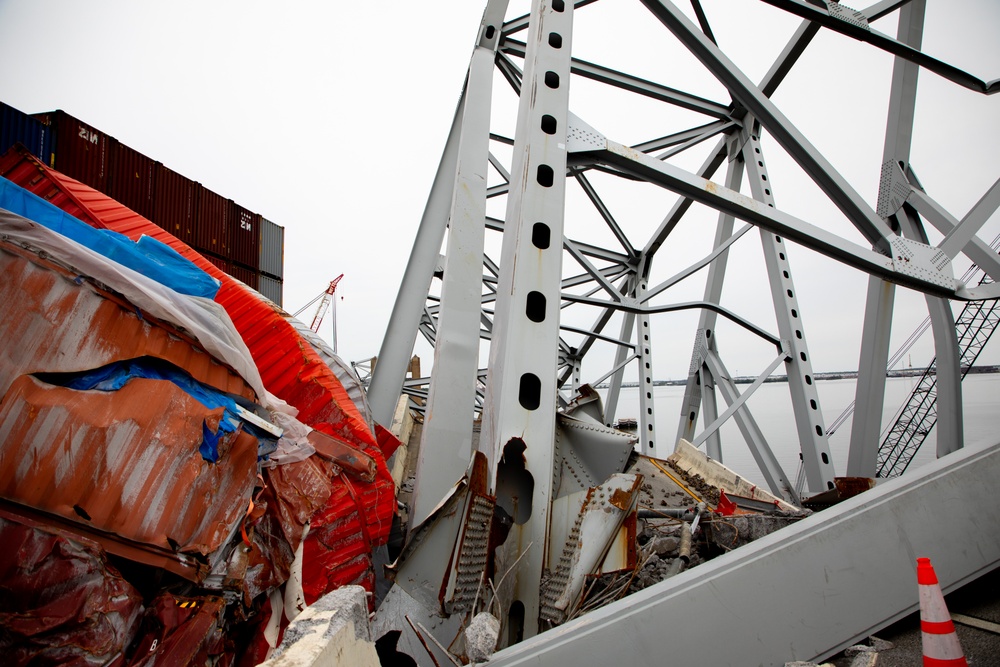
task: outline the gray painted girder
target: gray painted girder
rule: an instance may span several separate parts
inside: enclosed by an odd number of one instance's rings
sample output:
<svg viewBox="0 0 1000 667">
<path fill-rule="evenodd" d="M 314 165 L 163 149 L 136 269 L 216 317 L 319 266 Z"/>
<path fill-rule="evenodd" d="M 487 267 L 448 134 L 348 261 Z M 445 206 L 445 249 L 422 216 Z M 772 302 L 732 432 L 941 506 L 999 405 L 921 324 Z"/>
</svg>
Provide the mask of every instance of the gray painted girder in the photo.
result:
<svg viewBox="0 0 1000 667">
<path fill-rule="evenodd" d="M 888 362 L 892 317 L 894 309 L 895 286 L 876 276 L 869 276 L 855 396 L 855 414 L 852 424 L 846 475 L 858 477 L 875 477 L 885 391 L 886 375 L 884 371 Z M 897 56 L 894 61 L 882 163 L 896 172 L 897 164 L 909 164 L 919 67 Z M 897 32 L 898 38 L 918 49 L 922 41 L 925 0 L 913 0 L 900 11 Z M 885 178 L 880 185 L 879 201 L 887 201 L 893 186 L 893 178 Z M 894 211 L 897 227 L 901 227 L 898 220 L 913 214 L 909 210 Z"/>
<path fill-rule="evenodd" d="M 497 26 L 501 25 L 507 8 L 507 0 L 491 0 L 484 13 L 478 43 L 471 58 L 465 89 L 461 131 L 449 221 L 449 229 L 434 353 L 434 373 L 431 379 L 415 474 L 410 521 L 415 525 L 425 520 L 443 496 L 465 472 L 472 455 L 472 424 L 469 417 L 474 413 L 480 346 L 480 329 L 487 172 L 489 168 L 489 134 L 495 50 L 499 41 Z"/>
</svg>

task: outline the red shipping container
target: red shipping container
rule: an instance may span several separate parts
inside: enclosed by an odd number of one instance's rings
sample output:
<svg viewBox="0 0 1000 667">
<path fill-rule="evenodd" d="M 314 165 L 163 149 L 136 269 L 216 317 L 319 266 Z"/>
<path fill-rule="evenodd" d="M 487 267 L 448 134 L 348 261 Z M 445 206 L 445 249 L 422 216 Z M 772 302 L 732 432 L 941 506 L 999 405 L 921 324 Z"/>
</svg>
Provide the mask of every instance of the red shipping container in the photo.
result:
<svg viewBox="0 0 1000 667">
<path fill-rule="evenodd" d="M 194 245 L 194 235 L 196 204 L 196 184 L 186 177 L 158 163 L 154 182 L 153 213 L 151 220 L 159 226 L 187 244 Z"/>
<path fill-rule="evenodd" d="M 258 272 L 254 269 L 233 263 L 230 268 L 229 274 L 252 289 L 257 290 L 259 286 L 259 277 Z"/>
<path fill-rule="evenodd" d="M 152 219 L 156 163 L 152 159 L 112 138 L 110 144 L 109 176 L 107 194 L 143 217 Z"/>
<path fill-rule="evenodd" d="M 71 177 L 102 192 L 107 193 L 111 138 L 93 127 L 73 117 L 61 110 L 33 115 L 40 121 L 53 127 L 55 134 L 55 144 L 53 150 L 54 162 L 48 165 Z"/>
<path fill-rule="evenodd" d="M 230 256 L 232 260 L 253 269 L 256 274 L 259 267 L 259 251 L 261 223 L 261 215 L 252 212 L 230 200 L 229 220 L 230 230 Z"/>
<path fill-rule="evenodd" d="M 197 196 L 196 212 L 193 239 L 195 248 L 215 255 L 219 257 L 230 258 L 230 248 L 228 216 L 230 202 L 216 193 L 196 183 Z"/>
</svg>

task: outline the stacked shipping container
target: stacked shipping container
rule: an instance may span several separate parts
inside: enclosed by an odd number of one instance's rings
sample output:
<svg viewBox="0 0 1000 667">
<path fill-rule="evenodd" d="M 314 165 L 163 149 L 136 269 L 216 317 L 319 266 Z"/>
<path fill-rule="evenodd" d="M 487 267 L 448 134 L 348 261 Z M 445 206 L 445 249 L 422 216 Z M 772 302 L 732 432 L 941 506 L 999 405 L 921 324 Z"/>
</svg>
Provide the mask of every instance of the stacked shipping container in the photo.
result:
<svg viewBox="0 0 1000 667">
<path fill-rule="evenodd" d="M 0 155 L 19 142 L 51 167 L 108 195 L 193 247 L 221 269 L 281 305 L 283 274 L 283 228 L 172 170 L 61 110 L 30 116 L 0 102 Z"/>
</svg>

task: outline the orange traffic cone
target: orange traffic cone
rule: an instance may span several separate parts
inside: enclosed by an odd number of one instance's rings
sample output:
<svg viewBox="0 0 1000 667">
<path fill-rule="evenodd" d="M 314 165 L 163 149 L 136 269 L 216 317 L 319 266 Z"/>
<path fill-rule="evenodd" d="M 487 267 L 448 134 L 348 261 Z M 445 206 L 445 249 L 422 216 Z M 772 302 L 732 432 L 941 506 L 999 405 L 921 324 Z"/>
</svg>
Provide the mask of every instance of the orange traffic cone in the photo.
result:
<svg viewBox="0 0 1000 667">
<path fill-rule="evenodd" d="M 967 667 L 968 664 L 964 656 L 934 570 L 928 558 L 917 558 L 917 577 L 918 583 L 924 667 Z"/>
</svg>

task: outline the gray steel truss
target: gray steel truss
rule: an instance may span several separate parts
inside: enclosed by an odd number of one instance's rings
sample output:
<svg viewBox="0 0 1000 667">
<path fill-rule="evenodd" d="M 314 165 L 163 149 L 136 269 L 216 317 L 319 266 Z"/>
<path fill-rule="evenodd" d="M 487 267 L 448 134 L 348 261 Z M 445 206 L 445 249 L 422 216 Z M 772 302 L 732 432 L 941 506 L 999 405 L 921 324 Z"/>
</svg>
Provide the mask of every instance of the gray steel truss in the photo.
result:
<svg viewBox="0 0 1000 667">
<path fill-rule="evenodd" d="M 919 69 L 942 76 L 964 94 L 991 95 L 999 86 L 921 52 L 924 0 L 883 0 L 860 12 L 823 0 L 763 0 L 801 21 L 757 84 L 741 68 L 741 49 L 730 49 L 712 17 L 743 11 L 743 3 L 680 7 L 669 0 L 638 0 L 630 20 L 657 29 L 664 43 L 687 51 L 686 66 L 644 58 L 614 66 L 597 62 L 603 44 L 630 33 L 576 30 L 586 11 L 626 12 L 626 7 L 587 0 L 532 0 L 530 14 L 506 19 L 506 0 L 490 0 L 477 34 L 468 74 L 371 380 L 368 398 L 376 421 L 388 425 L 402 390 L 420 399 L 424 423 L 411 519 L 427 520 L 470 467 L 476 420 L 482 420 L 478 444 L 496 506 L 513 521 L 497 566 L 507 644 L 543 631 L 541 592 L 566 542 L 566 525 L 577 510 L 555 502 L 566 453 L 557 447 L 557 424 L 594 386 L 605 400 L 602 430 L 621 417 L 637 421 L 637 448 L 650 456 L 667 457 L 681 437 L 704 447 L 712 458 L 724 460 L 738 438 L 745 442 L 772 492 L 797 505 L 801 495 L 753 412 L 753 394 L 764 382 L 784 375 L 806 489 L 802 497 L 826 490 L 838 476 L 812 367 L 821 352 L 809 337 L 802 311 L 815 297 L 792 279 L 792 255 L 799 280 L 816 257 L 841 272 L 865 274 L 869 284 L 860 339 L 858 394 L 846 474 L 875 476 L 884 400 L 886 366 L 898 287 L 924 293 L 934 329 L 940 454 L 962 447 L 960 347 L 952 303 L 1000 298 L 1000 258 L 979 235 L 991 230 L 1000 201 L 1000 180 L 963 216 L 939 203 L 949 197 L 921 185 L 911 160 Z M 784 112 L 777 96 L 824 31 L 894 57 L 885 138 L 878 198 L 874 201 Z M 680 360 L 688 370 L 680 415 L 657 413 L 658 383 Z M 441 537 L 434 553 L 412 556 L 407 572 L 437 591 L 436 572 L 416 572 L 452 557 L 457 538 Z M 779 181 L 792 170 L 815 186 L 816 206 L 783 210 L 778 203 L 799 193 Z M 419 335 L 434 348 L 433 369 L 427 378 L 405 378 Z M 953 264 L 976 262 L 993 279 L 973 286 L 955 278 Z M 760 350 L 743 388 L 728 368 L 739 368 L 738 346 Z M 762 286 L 763 302 L 729 298 L 729 289 L 754 277 Z M 877 20 L 897 21 L 896 39 L 872 29 Z M 753 267 L 746 261 L 750 231 L 761 240 Z M 676 344 L 677 322 L 693 327 L 683 345 Z M 588 480 L 591 492 L 607 480 Z M 696 73 L 708 83 L 691 84 Z"/>
</svg>

